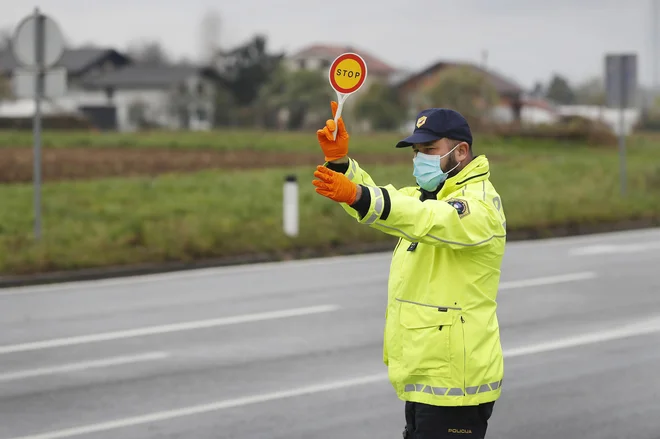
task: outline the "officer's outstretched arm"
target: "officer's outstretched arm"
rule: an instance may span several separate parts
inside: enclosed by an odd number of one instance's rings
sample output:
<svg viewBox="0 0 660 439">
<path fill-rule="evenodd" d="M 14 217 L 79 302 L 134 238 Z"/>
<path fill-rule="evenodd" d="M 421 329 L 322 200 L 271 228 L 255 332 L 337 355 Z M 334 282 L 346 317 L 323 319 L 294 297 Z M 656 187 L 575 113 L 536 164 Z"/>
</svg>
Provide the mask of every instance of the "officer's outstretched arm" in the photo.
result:
<svg viewBox="0 0 660 439">
<path fill-rule="evenodd" d="M 358 214 L 354 217 L 361 223 L 365 224 L 391 235 L 413 242 L 418 242 L 438 246 L 445 246 L 457 249 L 465 249 L 477 247 L 494 239 L 502 239 L 506 237 L 506 232 L 496 207 L 488 205 L 481 197 L 467 195 L 451 200 L 427 200 L 423 202 L 417 198 L 408 195 L 390 185 L 380 187 L 373 185 L 362 185 L 362 197 L 350 208 Z"/>
<path fill-rule="evenodd" d="M 376 184 L 370 175 L 365 170 L 360 167 L 358 162 L 354 159 L 347 157 L 348 161 L 347 163 L 330 163 L 326 162 L 324 166 L 325 166 L 332 170 L 344 174 L 351 181 L 356 184 L 375 187 Z M 360 219 L 357 211 L 344 203 L 341 203 L 341 205 L 347 213 L 357 219 Z"/>
<path fill-rule="evenodd" d="M 332 163 L 326 162 L 325 166 L 334 171 L 342 173 L 351 181 L 357 184 L 361 184 L 369 186 L 376 186 L 376 184 L 370 175 L 365 170 L 361 168 L 358 162 L 354 159 L 347 157 L 348 163 Z"/>
</svg>

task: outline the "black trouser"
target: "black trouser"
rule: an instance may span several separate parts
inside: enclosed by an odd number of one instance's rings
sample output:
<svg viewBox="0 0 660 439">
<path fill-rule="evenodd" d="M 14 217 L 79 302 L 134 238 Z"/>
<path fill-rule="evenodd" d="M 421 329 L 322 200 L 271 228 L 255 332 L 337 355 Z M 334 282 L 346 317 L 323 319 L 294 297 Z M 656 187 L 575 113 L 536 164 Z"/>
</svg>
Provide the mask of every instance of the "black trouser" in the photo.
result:
<svg viewBox="0 0 660 439">
<path fill-rule="evenodd" d="M 403 433 L 404 439 L 454 439 L 458 438 L 469 439 L 481 439 L 485 438 L 488 423 L 493 411 L 494 402 L 487 403 L 476 406 L 449 407 L 428 405 L 420 403 L 405 402 L 405 411 L 406 426 Z"/>
</svg>

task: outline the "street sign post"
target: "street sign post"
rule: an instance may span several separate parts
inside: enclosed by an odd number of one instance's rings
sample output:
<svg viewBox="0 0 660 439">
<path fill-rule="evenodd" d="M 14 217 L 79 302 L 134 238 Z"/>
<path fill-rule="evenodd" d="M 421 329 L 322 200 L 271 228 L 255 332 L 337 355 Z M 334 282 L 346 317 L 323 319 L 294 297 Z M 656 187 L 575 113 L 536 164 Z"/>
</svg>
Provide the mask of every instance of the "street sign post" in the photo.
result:
<svg viewBox="0 0 660 439">
<path fill-rule="evenodd" d="M 24 97 L 33 97 L 35 102 L 33 129 L 34 147 L 34 169 L 33 173 L 34 189 L 34 211 L 35 215 L 34 228 L 35 238 L 40 240 L 41 234 L 41 102 L 45 96 L 55 96 L 63 94 L 66 86 L 66 71 L 62 69 L 52 69 L 61 59 L 64 49 L 64 41 L 63 36 L 54 20 L 44 15 L 36 8 L 33 14 L 22 20 L 17 27 L 13 37 L 11 46 L 15 57 L 21 68 L 16 69 L 14 73 L 14 91 L 17 96 Z"/>
<path fill-rule="evenodd" d="M 343 107 L 345 101 L 351 94 L 356 92 L 365 82 L 367 75 L 367 67 L 363 58 L 354 53 L 344 53 L 337 57 L 330 66 L 329 73 L 329 80 L 331 85 L 337 94 L 338 100 L 338 106 L 335 118 L 335 124 L 341 115 Z M 337 127 L 333 133 L 333 137 L 336 139 Z"/>
<path fill-rule="evenodd" d="M 634 108 L 638 105 L 637 98 L 638 91 L 637 64 L 637 54 L 608 54 L 605 59 L 606 106 L 619 109 L 619 127 L 618 131 L 619 137 L 620 167 L 621 190 L 622 194 L 626 195 L 626 157 L 625 140 L 626 136 L 625 119 L 625 109 Z"/>
</svg>

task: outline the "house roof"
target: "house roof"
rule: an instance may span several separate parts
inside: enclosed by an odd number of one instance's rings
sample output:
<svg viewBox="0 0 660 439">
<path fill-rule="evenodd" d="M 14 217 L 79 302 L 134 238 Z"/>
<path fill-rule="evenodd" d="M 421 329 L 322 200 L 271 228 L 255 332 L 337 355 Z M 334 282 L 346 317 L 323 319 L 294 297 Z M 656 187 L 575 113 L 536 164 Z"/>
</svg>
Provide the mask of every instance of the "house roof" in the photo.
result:
<svg viewBox="0 0 660 439">
<path fill-rule="evenodd" d="M 77 49 L 65 49 L 61 59 L 58 64 L 58 66 L 66 68 L 69 75 L 76 75 L 82 73 L 86 68 L 105 57 L 112 55 L 128 60 L 128 58 L 113 49 L 107 48 L 81 48 Z M 0 72 L 7 73 L 19 66 L 18 63 L 10 49 L 5 49 L 0 54 Z"/>
<path fill-rule="evenodd" d="M 170 86 L 186 79 L 192 75 L 199 74 L 210 76 L 214 75 L 213 70 L 209 68 L 187 65 L 164 65 L 142 64 L 132 64 L 124 67 L 84 81 L 83 86 L 91 88 L 98 88 L 115 87 L 119 88 L 152 87 L 158 88 Z"/>
<path fill-rule="evenodd" d="M 396 85 L 397 89 L 403 87 L 409 84 L 409 83 L 427 75 L 434 73 L 436 70 L 448 67 L 470 67 L 489 76 L 493 85 L 500 94 L 520 94 L 524 92 L 523 88 L 514 81 L 502 75 L 491 70 L 485 70 L 481 67 L 471 63 L 466 62 L 446 61 L 441 61 L 433 64 L 421 71 L 407 77 L 397 84 Z"/>
<path fill-rule="evenodd" d="M 380 59 L 365 51 L 354 47 L 347 46 L 320 44 L 315 44 L 306 47 L 291 55 L 290 58 L 297 59 L 313 57 L 320 58 L 328 58 L 332 60 L 344 53 L 349 52 L 358 53 L 365 61 L 369 72 L 373 72 L 383 74 L 395 73 L 396 69 Z"/>
</svg>

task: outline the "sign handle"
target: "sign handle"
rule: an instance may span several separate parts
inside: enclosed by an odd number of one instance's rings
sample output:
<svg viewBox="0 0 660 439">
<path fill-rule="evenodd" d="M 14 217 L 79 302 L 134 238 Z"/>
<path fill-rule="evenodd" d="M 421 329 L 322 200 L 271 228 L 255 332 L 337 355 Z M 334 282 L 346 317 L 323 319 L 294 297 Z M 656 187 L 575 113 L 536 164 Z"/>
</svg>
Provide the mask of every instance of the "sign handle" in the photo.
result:
<svg viewBox="0 0 660 439">
<path fill-rule="evenodd" d="M 343 107 L 345 100 L 351 95 L 337 92 L 338 104 L 338 106 L 334 120 L 336 128 L 335 129 L 333 133 L 333 140 L 336 140 L 336 137 L 338 129 L 338 121 L 341 116 Z"/>
</svg>

